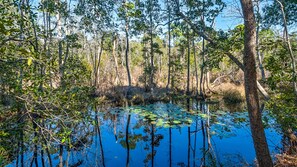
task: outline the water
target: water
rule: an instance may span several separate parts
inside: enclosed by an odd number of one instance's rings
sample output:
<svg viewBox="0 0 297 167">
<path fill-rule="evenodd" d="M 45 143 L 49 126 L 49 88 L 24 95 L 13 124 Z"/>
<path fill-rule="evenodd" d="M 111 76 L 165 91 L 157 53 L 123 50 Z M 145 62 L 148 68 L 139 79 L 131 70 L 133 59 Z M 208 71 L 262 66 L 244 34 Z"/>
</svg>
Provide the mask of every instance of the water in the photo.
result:
<svg viewBox="0 0 297 167">
<path fill-rule="evenodd" d="M 255 160 L 255 153 L 248 120 L 248 116 L 246 112 L 228 112 L 220 110 L 213 111 L 209 105 L 203 104 L 192 104 L 188 106 L 176 105 L 168 103 L 157 103 L 150 105 L 119 108 L 112 108 L 94 111 L 90 110 L 72 131 L 71 141 L 72 145 L 70 149 L 63 145 L 62 156 L 59 157 L 60 149 L 58 142 L 53 142 L 57 149 L 51 149 L 51 156 L 52 162 L 56 167 L 59 163 L 62 157 L 64 166 L 101 166 L 112 167 L 129 166 L 133 167 L 146 166 L 153 166 L 157 167 L 172 166 L 252 166 Z M 280 151 L 281 145 L 281 136 L 272 125 L 274 125 L 273 119 L 268 119 L 271 121 L 266 123 L 267 127 L 265 131 L 269 146 L 272 156 Z M 33 157 L 32 146 L 24 156 L 24 165 L 29 167 Z M 41 161 L 40 151 L 38 151 L 38 161 L 40 167 Z M 46 166 L 49 166 L 48 158 L 44 156 Z M 15 166 L 16 161 L 6 166 Z M 269 117 L 265 112 L 263 115 Z"/>
</svg>

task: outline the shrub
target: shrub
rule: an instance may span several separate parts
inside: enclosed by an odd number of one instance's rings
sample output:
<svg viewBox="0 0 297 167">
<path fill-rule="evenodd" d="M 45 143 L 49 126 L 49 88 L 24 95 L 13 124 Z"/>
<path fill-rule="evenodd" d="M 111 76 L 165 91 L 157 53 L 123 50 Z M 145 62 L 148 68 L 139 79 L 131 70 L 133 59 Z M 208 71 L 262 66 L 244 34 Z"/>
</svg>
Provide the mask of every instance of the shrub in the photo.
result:
<svg viewBox="0 0 297 167">
<path fill-rule="evenodd" d="M 244 97 L 241 95 L 240 91 L 239 91 L 235 89 L 229 89 L 231 90 L 227 90 L 223 92 L 223 99 L 226 104 L 231 104 L 240 103 L 244 101 Z"/>
<path fill-rule="evenodd" d="M 141 104 L 145 103 L 144 102 L 144 98 L 143 95 L 139 94 L 137 94 L 133 96 L 131 100 L 132 104 L 136 105 Z"/>
</svg>

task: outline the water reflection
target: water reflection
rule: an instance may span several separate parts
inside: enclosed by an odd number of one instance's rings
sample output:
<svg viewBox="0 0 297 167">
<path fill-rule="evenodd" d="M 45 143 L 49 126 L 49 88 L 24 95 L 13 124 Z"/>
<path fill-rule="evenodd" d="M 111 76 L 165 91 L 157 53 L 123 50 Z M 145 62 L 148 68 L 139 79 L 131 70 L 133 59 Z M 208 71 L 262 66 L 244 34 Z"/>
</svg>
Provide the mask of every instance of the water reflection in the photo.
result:
<svg viewBox="0 0 297 167">
<path fill-rule="evenodd" d="M 186 99 L 178 105 L 170 103 L 157 103 L 150 105 L 103 109 L 98 106 L 93 106 L 93 108 L 78 117 L 73 117 L 71 120 L 63 122 L 55 120 L 41 119 L 36 119 L 32 122 L 27 122 L 29 128 L 32 126 L 33 131 L 26 131 L 22 128 L 18 128 L 17 149 L 12 153 L 14 161 L 7 166 L 101 166 L 105 167 L 116 166 L 150 166 L 155 167 L 162 166 L 215 166 L 230 165 L 230 162 L 244 166 L 254 162 L 255 157 L 252 140 L 247 119 L 247 113 L 243 112 L 230 113 L 220 110 L 213 110 L 210 104 L 202 103 L 193 99 Z M 281 135 L 277 134 L 273 129 L 266 130 L 270 142 L 270 150 L 276 153 L 275 146 L 275 142 L 279 148 L 280 146 Z M 49 131 L 58 134 L 52 137 Z M 61 120 L 58 114 L 57 117 Z"/>
<path fill-rule="evenodd" d="M 96 111 L 95 118 L 95 124 L 96 122 L 95 126 L 96 125 L 95 129 L 98 137 L 100 149 L 101 157 L 101 163 L 100 167 L 101 166 L 105 167 L 104 156 L 104 151 L 102 141 L 101 131 L 100 126 L 101 128 L 101 122 L 98 116 L 98 112 L 100 112 L 100 109 L 97 108 L 97 106 L 95 106 L 96 110 L 95 113 Z M 97 154 L 97 151 L 96 152 Z"/>
<path fill-rule="evenodd" d="M 126 128 L 126 140 L 127 152 L 126 167 L 129 167 L 130 153 L 129 138 L 129 126 L 131 117 L 130 113 L 128 116 Z"/>
</svg>

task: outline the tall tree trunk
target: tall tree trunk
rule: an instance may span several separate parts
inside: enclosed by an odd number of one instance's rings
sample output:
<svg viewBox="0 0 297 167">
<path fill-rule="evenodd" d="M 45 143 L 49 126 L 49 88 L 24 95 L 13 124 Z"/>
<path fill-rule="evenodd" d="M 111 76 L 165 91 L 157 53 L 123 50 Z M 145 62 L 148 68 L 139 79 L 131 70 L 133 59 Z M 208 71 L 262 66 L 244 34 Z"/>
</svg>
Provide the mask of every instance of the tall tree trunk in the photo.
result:
<svg viewBox="0 0 297 167">
<path fill-rule="evenodd" d="M 66 86 L 64 84 L 63 77 L 64 79 L 64 67 L 65 61 L 63 61 L 63 41 L 62 37 L 63 33 L 62 28 L 61 15 L 59 11 L 56 16 L 57 22 L 57 26 L 58 48 L 58 56 L 59 70 L 60 86 L 62 87 Z M 68 46 L 67 44 L 67 48 L 68 50 Z"/>
<path fill-rule="evenodd" d="M 166 89 L 169 89 L 170 80 L 171 78 L 170 79 L 171 75 L 171 13 L 170 2 L 171 1 L 167 0 L 168 16 L 168 73 L 167 82 Z"/>
<path fill-rule="evenodd" d="M 203 87 L 204 73 L 204 65 L 205 61 L 204 63 L 205 54 L 204 56 L 205 52 L 204 54 L 205 48 L 205 41 L 203 37 L 202 42 L 202 63 L 200 71 L 201 71 L 200 76 L 200 83 L 199 87 L 200 91 L 200 96 L 203 97 L 204 97 Z"/>
<path fill-rule="evenodd" d="M 259 104 L 259 99 L 257 89 L 257 85 L 256 64 L 255 60 L 256 54 L 256 33 L 255 16 L 254 16 L 252 0 L 241 0 L 241 4 L 243 12 L 245 29 L 244 42 L 244 55 L 243 59 L 244 65 L 244 71 L 245 89 L 246 99 L 249 116 L 252 135 L 258 163 L 260 167 L 272 167 L 273 165 L 272 159 L 271 159 L 267 143 L 263 125 L 261 115 Z"/>
<path fill-rule="evenodd" d="M 154 71 L 155 73 L 154 66 L 154 56 L 153 39 L 153 7 L 152 0 L 150 0 L 150 12 L 149 16 L 150 22 L 150 57 L 151 55 L 150 62 L 150 88 L 153 88 L 154 86 Z"/>
<path fill-rule="evenodd" d="M 98 72 L 97 67 L 97 60 L 98 62 L 97 58 L 96 49 L 97 51 L 96 45 L 95 43 L 94 49 L 94 53 L 92 54 L 94 54 L 93 58 L 94 56 L 93 61 L 93 68 L 94 78 L 93 83 L 94 81 L 93 86 L 97 88 L 98 73 L 97 75 Z M 90 49 L 91 51 L 91 55 L 92 53 L 92 49 Z"/>
<path fill-rule="evenodd" d="M 60 40 L 59 39 L 58 46 L 58 58 L 59 70 L 60 84 L 61 85 L 62 85 L 63 75 L 62 71 L 64 70 L 62 70 L 63 66 L 62 68 L 63 64 L 62 57 L 63 52 L 62 49 L 63 49 L 62 45 L 62 41 Z"/>
<path fill-rule="evenodd" d="M 105 34 L 103 34 L 101 38 L 100 48 L 99 48 L 96 56 L 96 52 L 94 55 L 95 57 L 94 66 L 94 76 L 95 74 L 94 78 L 95 76 L 94 85 L 97 89 L 98 87 L 98 85 L 100 78 L 99 79 L 100 74 L 100 70 L 101 56 L 103 51 L 103 47 L 104 37 Z"/>
<path fill-rule="evenodd" d="M 49 41 L 48 48 L 46 54 L 49 61 L 49 65 L 47 66 L 49 66 L 48 71 L 49 69 L 49 75 L 50 87 L 53 88 L 52 72 L 53 68 L 52 70 L 53 66 L 53 61 L 51 52 L 52 38 L 51 22 L 51 14 L 49 13 L 47 14 L 48 20 L 47 18 L 48 24 L 47 23 L 48 27 L 49 37 Z"/>
<path fill-rule="evenodd" d="M 129 17 L 127 13 L 128 12 L 127 10 L 129 9 L 125 9 L 125 14 L 124 12 L 125 18 L 124 17 L 125 21 L 125 35 L 126 39 L 125 37 L 126 42 L 125 55 L 125 63 L 127 74 L 128 85 L 130 88 L 131 84 L 131 78 L 129 66 Z M 123 4 L 126 4 L 126 0 L 122 0 Z"/>
<path fill-rule="evenodd" d="M 20 28 L 20 40 L 23 41 L 24 39 L 24 29 L 23 31 L 24 24 L 23 19 L 24 21 L 24 13 L 23 8 L 25 7 L 24 5 L 24 1 L 22 0 L 19 3 L 19 7 L 18 11 L 21 17 Z M 21 167 L 25 166 L 24 165 L 24 154 L 25 150 L 24 141 L 24 131 L 22 126 L 20 129 L 21 130 L 20 135 L 21 142 L 19 143 L 21 155 Z M 17 83 L 19 88 L 17 92 L 18 95 L 20 95 L 23 93 L 22 89 L 23 83 L 23 68 L 21 65 L 19 68 L 19 76 L 18 78 L 19 82 Z M 22 117 L 23 113 L 23 109 L 22 105 L 17 105 L 17 109 L 19 117 L 19 121 L 17 122 L 21 125 L 23 123 L 23 119 Z M 18 46 L 21 47 L 23 46 L 22 42 L 19 42 Z"/>
<path fill-rule="evenodd" d="M 121 84 L 119 73 L 119 72 L 118 68 L 119 70 L 118 63 L 116 53 L 117 38 L 118 37 L 114 36 L 113 41 L 113 56 L 115 64 L 116 76 L 116 78 L 115 83 L 118 84 L 118 82 Z"/>
<path fill-rule="evenodd" d="M 283 17 L 283 21 L 286 41 L 288 49 L 290 54 L 289 53 L 290 57 L 292 66 L 292 73 L 293 83 L 293 87 L 295 95 L 296 100 L 297 98 L 297 85 L 296 81 L 297 77 L 296 70 L 296 64 L 295 59 L 292 48 L 288 32 L 286 17 L 283 4 L 282 3 L 280 0 L 276 0 L 280 5 L 281 9 L 281 12 Z"/>
<path fill-rule="evenodd" d="M 176 66 L 174 65 L 171 66 L 172 70 L 171 68 L 172 72 L 171 81 L 171 89 L 174 89 L 175 83 L 175 75 L 174 74 L 176 70 Z M 176 57 L 174 56 L 176 56 L 174 52 L 173 57 L 172 63 L 173 62 L 177 61 L 176 60 Z"/>
<path fill-rule="evenodd" d="M 208 91 L 211 91 L 209 87 L 210 79 L 210 73 L 207 69 L 205 80 L 206 80 L 206 87 Z"/>
<path fill-rule="evenodd" d="M 34 18 L 32 13 L 31 8 L 29 1 L 30 0 L 26 0 L 27 7 L 29 8 L 29 11 L 28 11 L 31 24 L 32 24 L 33 30 L 34 39 L 35 45 L 35 49 L 34 47 L 35 52 L 39 52 L 39 48 L 38 41 L 37 31 L 36 29 L 37 27 L 34 21 Z"/>
<path fill-rule="evenodd" d="M 48 28 L 47 23 L 48 23 L 47 20 L 47 13 L 44 5 L 42 5 L 43 20 L 44 34 L 43 32 L 44 37 L 44 41 L 43 48 L 44 53 L 47 53 L 47 49 L 48 31 L 50 31 L 46 28 Z M 46 66 L 43 64 L 41 64 L 40 71 L 40 77 L 43 78 L 45 74 Z M 43 79 L 42 79 L 39 86 L 39 90 L 43 91 L 43 81 L 44 83 Z M 43 4 L 45 0 L 42 0 L 42 2 Z"/>
<path fill-rule="evenodd" d="M 188 96 L 190 93 L 190 41 L 189 28 L 187 28 L 187 45 L 188 49 L 187 58 L 187 92 L 186 92 Z"/>
<path fill-rule="evenodd" d="M 126 70 L 127 70 L 128 84 L 129 88 L 131 85 L 131 78 L 129 66 L 129 56 L 128 58 L 129 54 L 129 35 L 128 30 L 129 32 L 128 18 L 126 17 L 125 33 L 126 37 L 126 45 L 125 56 Z"/>
<path fill-rule="evenodd" d="M 204 78 L 204 74 L 205 58 L 205 40 L 203 36 L 202 38 L 202 60 L 200 81 L 200 95 L 204 100 L 204 83 L 203 85 Z M 204 25 L 204 13 L 203 12 L 201 16 L 201 20 L 203 23 L 203 27 Z M 203 0 L 203 3 L 202 6 L 204 12 L 204 0 Z M 204 27 L 201 29 L 203 29 L 202 31 L 204 32 Z"/>
<path fill-rule="evenodd" d="M 69 44 L 70 43 L 66 42 L 66 49 L 64 59 L 63 58 L 63 54 L 62 50 L 63 50 L 62 42 L 60 39 L 58 43 L 59 47 L 58 45 L 59 61 L 59 67 L 60 83 L 62 84 L 60 84 L 62 88 L 65 88 L 65 80 L 64 76 L 65 66 L 69 56 Z"/>
<path fill-rule="evenodd" d="M 265 73 L 262 61 L 263 59 L 263 57 L 261 56 L 259 39 L 261 38 L 259 38 L 260 24 L 261 18 L 260 11 L 259 0 L 257 0 L 255 1 L 256 5 L 256 16 L 257 14 L 256 19 L 257 23 L 256 36 L 256 43 L 257 57 L 259 65 L 259 68 L 261 73 L 261 77 L 263 81 L 266 81 Z"/>
<path fill-rule="evenodd" d="M 193 49 L 194 62 L 195 68 L 195 74 L 196 86 L 195 90 L 196 94 L 197 97 L 198 95 L 198 83 L 199 85 L 198 81 L 199 83 L 198 78 L 198 74 L 197 61 L 196 54 L 195 43 L 193 39 L 193 47 L 192 45 Z"/>
<path fill-rule="evenodd" d="M 121 38 L 120 40 L 121 50 L 121 64 L 122 68 L 126 68 L 124 67 L 125 65 L 124 66 L 125 59 L 125 55 L 124 57 L 125 53 L 124 54 L 125 50 L 122 48 L 125 48 L 125 40 Z"/>
<path fill-rule="evenodd" d="M 150 66 L 149 63 L 150 65 L 148 58 L 147 45 L 148 44 L 144 43 L 144 49 L 145 47 L 144 51 L 145 49 L 144 54 L 145 61 L 144 59 L 145 62 L 144 63 L 145 67 L 149 67 Z M 147 80 L 149 80 L 147 75 L 144 75 L 144 84 L 145 88 L 148 88 L 149 86 L 149 81 Z"/>
</svg>

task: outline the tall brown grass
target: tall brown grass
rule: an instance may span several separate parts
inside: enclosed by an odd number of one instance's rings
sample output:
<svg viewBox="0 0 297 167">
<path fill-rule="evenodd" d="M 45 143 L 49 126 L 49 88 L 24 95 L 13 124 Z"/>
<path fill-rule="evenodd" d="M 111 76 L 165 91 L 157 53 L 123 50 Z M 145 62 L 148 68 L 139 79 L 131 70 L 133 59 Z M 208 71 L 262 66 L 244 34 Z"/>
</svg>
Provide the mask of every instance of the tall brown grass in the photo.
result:
<svg viewBox="0 0 297 167">
<path fill-rule="evenodd" d="M 244 92 L 244 86 L 242 85 L 236 85 L 232 83 L 220 83 L 222 84 L 218 85 L 212 89 L 215 91 L 220 95 L 221 95 L 225 103 L 230 104 L 236 103 L 240 103 L 243 102 L 245 97 Z"/>
</svg>

